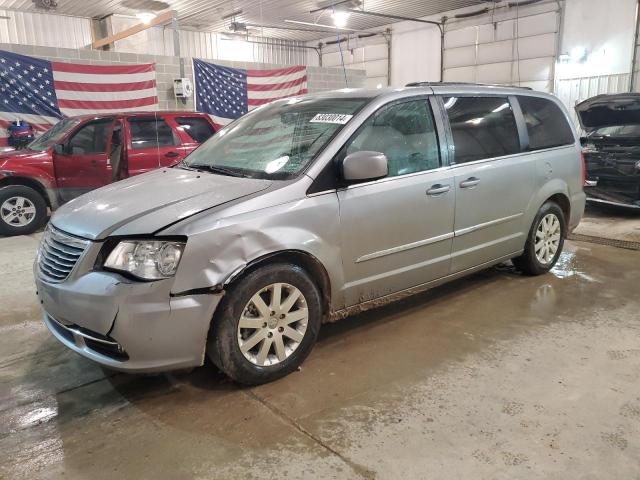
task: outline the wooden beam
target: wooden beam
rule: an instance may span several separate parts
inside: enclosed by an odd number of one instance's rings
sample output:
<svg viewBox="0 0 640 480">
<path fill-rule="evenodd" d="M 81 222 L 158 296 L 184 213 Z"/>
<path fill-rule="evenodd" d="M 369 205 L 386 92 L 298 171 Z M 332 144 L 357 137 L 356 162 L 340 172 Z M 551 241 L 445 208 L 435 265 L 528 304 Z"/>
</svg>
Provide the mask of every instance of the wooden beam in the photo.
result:
<svg viewBox="0 0 640 480">
<path fill-rule="evenodd" d="M 101 39 L 96 40 L 92 44 L 92 49 L 97 49 L 136 34 L 149 28 L 171 22 L 175 12 L 172 10 L 168 10 L 156 16 L 148 23 L 141 22 L 141 23 L 134 25 L 122 31 Z"/>
</svg>

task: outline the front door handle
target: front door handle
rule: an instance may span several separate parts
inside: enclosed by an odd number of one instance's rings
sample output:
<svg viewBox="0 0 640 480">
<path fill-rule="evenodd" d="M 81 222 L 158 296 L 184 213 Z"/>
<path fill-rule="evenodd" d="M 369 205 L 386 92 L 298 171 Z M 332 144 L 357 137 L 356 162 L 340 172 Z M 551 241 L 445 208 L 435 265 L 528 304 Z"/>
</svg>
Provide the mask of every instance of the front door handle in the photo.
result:
<svg viewBox="0 0 640 480">
<path fill-rule="evenodd" d="M 443 194 L 449 191 L 450 189 L 450 185 L 434 184 L 433 186 L 426 191 L 426 194 L 430 196 L 435 196 Z"/>
<path fill-rule="evenodd" d="M 480 179 L 476 177 L 470 177 L 459 184 L 460 188 L 472 188 L 476 186 L 480 183 Z"/>
<path fill-rule="evenodd" d="M 167 152 L 164 156 L 168 158 L 174 158 L 179 156 L 179 154 L 178 153 L 174 151 Z"/>
</svg>

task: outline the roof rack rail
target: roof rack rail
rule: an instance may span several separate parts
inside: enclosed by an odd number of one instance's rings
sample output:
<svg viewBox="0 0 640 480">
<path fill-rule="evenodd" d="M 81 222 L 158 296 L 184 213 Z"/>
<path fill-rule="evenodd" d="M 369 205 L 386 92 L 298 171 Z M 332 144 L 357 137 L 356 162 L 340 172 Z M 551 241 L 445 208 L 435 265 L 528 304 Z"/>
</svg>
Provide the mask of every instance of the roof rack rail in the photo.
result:
<svg viewBox="0 0 640 480">
<path fill-rule="evenodd" d="M 491 86 L 496 87 L 517 88 L 527 90 L 532 90 L 532 87 L 515 86 L 509 85 L 491 84 L 487 84 L 467 82 L 438 82 L 421 81 L 417 82 L 411 82 L 406 84 L 405 87 L 416 87 L 439 86 Z"/>
</svg>

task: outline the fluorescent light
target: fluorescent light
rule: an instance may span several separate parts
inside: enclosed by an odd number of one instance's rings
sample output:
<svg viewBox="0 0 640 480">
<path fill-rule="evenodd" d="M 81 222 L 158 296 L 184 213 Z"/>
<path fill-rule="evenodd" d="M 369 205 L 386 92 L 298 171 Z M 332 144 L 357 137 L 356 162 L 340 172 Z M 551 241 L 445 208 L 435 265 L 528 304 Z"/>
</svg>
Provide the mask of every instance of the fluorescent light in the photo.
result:
<svg viewBox="0 0 640 480">
<path fill-rule="evenodd" d="M 342 28 L 346 26 L 349 17 L 350 17 L 351 13 L 343 10 L 334 10 L 331 15 L 335 26 L 339 28 Z"/>
<path fill-rule="evenodd" d="M 142 21 L 143 23 L 148 24 L 156 17 L 156 14 L 149 12 L 138 12 L 140 13 L 136 13 L 136 17 Z"/>
<path fill-rule="evenodd" d="M 509 107 L 510 106 L 508 102 L 505 102 L 498 107 L 492 110 L 493 113 L 496 113 L 501 111 Z"/>
<path fill-rule="evenodd" d="M 587 57 L 587 53 L 588 53 L 586 48 L 582 46 L 578 46 L 573 48 L 570 52 L 570 58 L 572 62 L 576 63 L 585 61 Z"/>
<path fill-rule="evenodd" d="M 308 22 L 285 19 L 284 21 L 287 23 L 291 23 L 310 26 L 338 30 L 342 30 L 347 31 L 356 32 L 356 30 L 342 28 L 335 26 L 332 25 L 320 24 Z"/>
</svg>

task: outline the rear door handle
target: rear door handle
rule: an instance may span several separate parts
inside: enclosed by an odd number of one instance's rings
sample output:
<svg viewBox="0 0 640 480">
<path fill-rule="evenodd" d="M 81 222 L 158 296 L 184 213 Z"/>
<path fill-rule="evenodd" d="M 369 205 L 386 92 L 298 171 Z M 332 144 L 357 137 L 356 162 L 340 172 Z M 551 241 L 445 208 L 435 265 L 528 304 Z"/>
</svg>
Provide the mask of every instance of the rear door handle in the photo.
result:
<svg viewBox="0 0 640 480">
<path fill-rule="evenodd" d="M 172 151 L 168 152 L 167 152 L 164 156 L 168 158 L 174 158 L 179 156 L 180 155 L 176 152 Z"/>
<path fill-rule="evenodd" d="M 449 191 L 450 189 L 450 185 L 435 184 L 432 186 L 426 192 L 426 194 L 430 196 L 435 196 L 443 194 Z"/>
<path fill-rule="evenodd" d="M 480 183 L 480 179 L 479 179 L 475 177 L 470 177 L 459 184 L 460 188 L 472 188 L 476 186 Z"/>
</svg>

